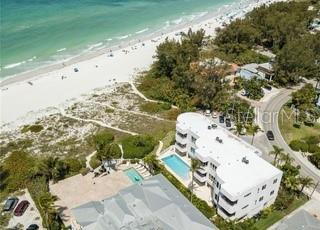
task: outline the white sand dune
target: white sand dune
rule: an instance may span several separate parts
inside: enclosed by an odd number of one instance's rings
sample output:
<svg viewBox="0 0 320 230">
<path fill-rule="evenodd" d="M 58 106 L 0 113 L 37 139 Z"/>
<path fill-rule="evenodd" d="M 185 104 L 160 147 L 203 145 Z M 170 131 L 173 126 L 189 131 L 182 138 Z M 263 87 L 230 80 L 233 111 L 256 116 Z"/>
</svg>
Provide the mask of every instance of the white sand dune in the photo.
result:
<svg viewBox="0 0 320 230">
<path fill-rule="evenodd" d="M 21 77 L 17 76 L 6 81 L 1 82 L 1 89 L 0 93 L 1 103 L 1 122 L 2 128 L 10 123 L 11 128 L 30 122 L 38 117 L 54 111 L 46 108 L 61 106 L 71 99 L 80 97 L 81 95 L 91 93 L 94 89 L 108 86 L 120 82 L 130 82 L 138 71 L 145 70 L 149 68 L 153 61 L 152 56 L 155 54 L 156 46 L 167 37 L 172 38 L 178 38 L 175 34 L 181 31 L 187 31 L 189 27 L 195 30 L 201 28 L 205 29 L 208 35 L 214 35 L 214 30 L 224 22 L 229 22 L 231 13 L 233 18 L 241 16 L 258 5 L 271 2 L 271 0 L 257 0 L 253 1 L 249 0 L 236 5 L 236 8 L 225 7 L 215 12 L 210 13 L 203 18 L 201 22 L 197 21 L 176 30 L 155 38 L 143 41 L 144 47 L 141 42 L 124 49 L 130 51 L 126 54 L 122 50 L 112 51 L 113 57 L 109 56 L 110 52 L 105 51 L 98 56 L 77 62 L 73 60 L 72 64 L 62 67 L 62 63 L 56 70 L 51 70 L 57 67 L 48 68 L 49 72 L 43 74 L 39 74 L 35 71 Z M 74 72 L 74 68 L 78 68 L 78 72 Z M 132 49 L 135 45 L 136 49 Z"/>
</svg>

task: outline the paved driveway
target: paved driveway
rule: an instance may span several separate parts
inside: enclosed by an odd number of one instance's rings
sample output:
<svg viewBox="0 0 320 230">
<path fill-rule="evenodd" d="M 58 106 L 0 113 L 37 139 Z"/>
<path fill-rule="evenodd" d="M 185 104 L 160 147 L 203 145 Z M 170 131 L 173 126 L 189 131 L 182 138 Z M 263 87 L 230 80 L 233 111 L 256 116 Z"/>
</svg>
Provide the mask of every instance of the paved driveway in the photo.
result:
<svg viewBox="0 0 320 230">
<path fill-rule="evenodd" d="M 35 205 L 28 191 L 26 189 L 24 194 L 20 196 L 16 196 L 19 198 L 19 203 L 23 200 L 28 200 L 30 203 L 29 207 L 27 209 L 23 215 L 18 217 L 13 215 L 9 222 L 8 228 L 13 228 L 17 226 L 18 225 L 22 225 L 24 230 L 25 229 L 30 225 L 32 224 L 36 224 L 41 228 L 39 229 L 43 229 L 42 226 L 42 220 L 40 214 Z"/>
</svg>

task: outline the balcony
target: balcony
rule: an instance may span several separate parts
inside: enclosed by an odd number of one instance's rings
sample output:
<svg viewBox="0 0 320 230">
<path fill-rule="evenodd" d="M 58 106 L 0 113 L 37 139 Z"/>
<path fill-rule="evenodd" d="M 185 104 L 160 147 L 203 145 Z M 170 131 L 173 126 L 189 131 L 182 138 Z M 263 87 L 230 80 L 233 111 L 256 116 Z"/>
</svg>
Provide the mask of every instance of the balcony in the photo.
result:
<svg viewBox="0 0 320 230">
<path fill-rule="evenodd" d="M 221 199 L 222 199 L 227 202 L 230 206 L 232 206 L 236 204 L 237 204 L 238 200 L 234 201 L 232 201 L 227 197 L 225 195 L 221 194 Z"/>
<path fill-rule="evenodd" d="M 179 136 L 177 132 L 175 136 L 176 141 L 182 144 L 187 144 L 188 140 L 188 138 L 181 137 L 180 134 Z"/>
<path fill-rule="evenodd" d="M 230 213 L 222 207 L 219 205 L 218 206 L 218 214 L 220 214 L 223 218 L 227 219 L 231 218 L 229 219 L 234 219 L 233 217 L 235 216 L 235 212 L 231 213 Z"/>
<path fill-rule="evenodd" d="M 183 139 L 186 139 L 187 138 L 187 134 L 183 134 L 177 131 L 176 134 L 178 136 Z"/>
<path fill-rule="evenodd" d="M 218 205 L 223 208 L 223 209 L 229 213 L 231 213 L 235 212 L 235 211 L 237 207 L 236 205 L 233 206 L 228 203 L 225 199 L 221 197 L 221 194 L 219 197 Z"/>
<path fill-rule="evenodd" d="M 175 145 L 176 143 L 176 147 L 178 147 L 183 150 L 186 150 L 186 144 L 182 144 L 182 143 L 176 141 Z"/>
<path fill-rule="evenodd" d="M 201 183 L 205 183 L 207 179 L 207 175 L 205 171 L 202 170 L 204 169 L 198 169 L 194 174 L 194 178 Z"/>
<path fill-rule="evenodd" d="M 176 142 L 175 147 L 175 153 L 176 151 L 179 155 L 184 156 L 185 156 L 187 151 L 186 144 L 182 144 L 178 142 Z"/>
</svg>

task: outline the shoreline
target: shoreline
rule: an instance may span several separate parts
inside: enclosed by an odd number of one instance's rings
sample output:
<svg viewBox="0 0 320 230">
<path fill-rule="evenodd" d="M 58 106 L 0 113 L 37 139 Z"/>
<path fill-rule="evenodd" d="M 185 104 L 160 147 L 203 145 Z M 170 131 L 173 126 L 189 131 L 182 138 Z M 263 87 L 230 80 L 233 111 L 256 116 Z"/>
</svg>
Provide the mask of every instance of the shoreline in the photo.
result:
<svg viewBox="0 0 320 230">
<path fill-rule="evenodd" d="M 138 34 L 132 39 L 128 41 L 120 41 L 113 45 L 104 47 L 100 49 L 92 51 L 86 51 L 77 55 L 68 58 L 64 60 L 59 60 L 54 63 L 47 65 L 37 67 L 37 68 L 12 75 L 4 77 L 3 79 L 0 79 L 0 88 L 22 81 L 28 80 L 40 75 L 46 74 L 46 73 L 61 69 L 65 67 L 97 57 L 106 54 L 110 49 L 114 52 L 135 45 L 140 42 L 143 42 L 160 37 L 163 35 L 167 35 L 173 32 L 177 32 L 179 30 L 183 30 L 187 27 L 191 27 L 196 24 L 203 22 L 203 21 L 217 17 L 220 14 L 224 15 L 224 12 L 219 12 L 222 10 L 231 10 L 238 5 L 242 4 L 242 1 L 238 2 L 234 2 L 227 6 L 223 5 L 212 11 L 208 12 L 204 15 L 191 21 L 189 21 L 179 24 L 171 26 L 167 29 L 156 30 L 152 33 L 142 34 L 139 36 Z M 251 4 L 256 0 L 245 0 L 245 4 Z M 267 2 L 266 0 L 261 1 Z"/>
<path fill-rule="evenodd" d="M 1 105 L 2 109 L 0 125 L 16 127 L 36 119 L 39 116 L 46 115 L 46 110 L 64 105 L 72 100 L 79 98 L 85 94 L 91 93 L 98 88 L 104 88 L 122 82 L 130 82 L 139 71 L 147 70 L 152 63 L 157 46 L 167 38 L 172 39 L 181 39 L 178 35 L 181 31 L 185 32 L 190 28 L 195 31 L 202 28 L 206 31 L 206 35 L 214 36 L 216 28 L 223 24 L 235 19 L 241 17 L 258 5 L 269 4 L 280 0 L 248 0 L 246 1 L 236 2 L 228 6 L 222 6 L 192 21 L 173 26 L 164 31 L 159 31 L 154 33 L 144 34 L 128 41 L 123 42 L 113 46 L 104 48 L 93 52 L 89 52 L 66 61 L 43 67 L 16 75 L 7 78 L 0 82 L 0 89 Z M 108 56 L 112 48 L 112 57 Z M 78 72 L 74 71 L 74 67 L 78 69 Z"/>
</svg>

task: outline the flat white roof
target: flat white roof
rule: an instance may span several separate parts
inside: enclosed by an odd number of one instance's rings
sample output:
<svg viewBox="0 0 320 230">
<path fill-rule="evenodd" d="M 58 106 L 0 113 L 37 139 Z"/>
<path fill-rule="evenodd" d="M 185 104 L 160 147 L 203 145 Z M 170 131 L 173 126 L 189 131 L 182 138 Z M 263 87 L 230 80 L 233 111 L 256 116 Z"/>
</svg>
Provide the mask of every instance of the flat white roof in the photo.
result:
<svg viewBox="0 0 320 230">
<path fill-rule="evenodd" d="M 216 128 L 207 129 L 214 122 L 208 118 L 198 113 L 183 113 L 177 117 L 177 124 L 178 128 L 187 129 L 199 136 L 196 142 L 197 147 L 196 152 L 201 158 L 209 160 L 212 159 L 217 162 L 219 165 L 216 171 L 217 175 L 224 181 L 222 188 L 232 195 L 235 196 L 239 195 L 249 189 L 260 184 L 264 181 L 282 173 L 281 171 L 258 156 L 262 154 L 260 150 L 242 140 L 227 130 L 219 126 Z M 249 162 L 247 164 L 241 161 L 245 157 Z M 222 139 L 222 143 L 216 141 L 217 136 Z"/>
</svg>

